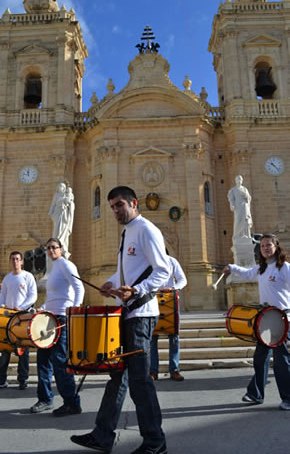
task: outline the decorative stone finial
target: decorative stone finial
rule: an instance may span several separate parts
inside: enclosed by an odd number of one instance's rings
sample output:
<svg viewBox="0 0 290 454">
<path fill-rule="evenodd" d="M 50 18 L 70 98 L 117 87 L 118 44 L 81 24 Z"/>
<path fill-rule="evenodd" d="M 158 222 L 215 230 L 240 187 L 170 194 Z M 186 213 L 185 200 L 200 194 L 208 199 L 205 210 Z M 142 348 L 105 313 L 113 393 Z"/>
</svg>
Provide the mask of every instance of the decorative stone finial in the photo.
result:
<svg viewBox="0 0 290 454">
<path fill-rule="evenodd" d="M 106 87 L 108 91 L 108 95 L 113 95 L 114 89 L 115 91 L 115 86 L 111 78 L 109 78 L 108 82 Z"/>
<path fill-rule="evenodd" d="M 91 105 L 93 107 L 97 107 L 99 102 L 98 98 L 95 92 L 94 91 L 90 99 Z"/>
<path fill-rule="evenodd" d="M 201 89 L 200 96 L 199 94 L 201 101 L 206 102 L 208 97 L 208 94 L 205 88 L 206 87 L 202 87 Z"/>
<path fill-rule="evenodd" d="M 58 0 L 23 0 L 23 4 L 26 12 L 29 13 L 35 13 L 54 12 L 59 11 L 59 7 L 57 1 Z"/>
<path fill-rule="evenodd" d="M 141 41 L 146 41 L 145 45 L 144 42 L 140 42 L 142 43 L 136 45 L 135 47 L 138 48 L 140 54 L 145 53 L 157 53 L 160 46 L 159 44 L 154 42 L 155 38 L 154 34 L 151 27 L 149 26 L 145 26 L 144 29 L 143 33 L 141 37 Z"/>
<path fill-rule="evenodd" d="M 191 90 L 192 82 L 189 77 L 190 76 L 186 75 L 183 82 L 183 86 L 186 91 L 190 91 Z"/>
</svg>

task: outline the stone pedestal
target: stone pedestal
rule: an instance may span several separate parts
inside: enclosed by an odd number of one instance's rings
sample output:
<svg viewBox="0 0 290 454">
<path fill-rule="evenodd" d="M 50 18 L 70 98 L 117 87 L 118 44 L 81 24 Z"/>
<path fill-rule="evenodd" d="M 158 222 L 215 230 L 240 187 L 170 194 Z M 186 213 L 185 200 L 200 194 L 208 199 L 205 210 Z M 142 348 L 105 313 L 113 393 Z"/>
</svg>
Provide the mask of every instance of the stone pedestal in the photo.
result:
<svg viewBox="0 0 290 454">
<path fill-rule="evenodd" d="M 247 267 L 245 268 L 250 268 L 254 266 L 255 264 L 254 245 L 251 238 L 246 237 L 242 237 L 237 240 L 235 240 L 232 247 L 232 251 L 234 256 L 234 263 L 240 266 Z"/>
<path fill-rule="evenodd" d="M 237 305 L 245 305 L 243 306 L 252 305 L 259 305 L 258 282 L 228 282 L 228 279 L 225 287 L 227 296 L 227 305 L 229 309 L 233 304 Z"/>
</svg>

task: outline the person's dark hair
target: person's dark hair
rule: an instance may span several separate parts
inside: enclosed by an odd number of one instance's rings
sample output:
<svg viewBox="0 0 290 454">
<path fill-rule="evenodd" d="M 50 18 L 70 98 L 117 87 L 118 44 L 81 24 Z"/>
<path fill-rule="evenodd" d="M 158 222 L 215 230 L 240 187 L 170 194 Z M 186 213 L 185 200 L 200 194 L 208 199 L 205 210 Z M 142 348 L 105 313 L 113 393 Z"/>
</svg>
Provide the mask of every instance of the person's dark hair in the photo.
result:
<svg viewBox="0 0 290 454">
<path fill-rule="evenodd" d="M 48 239 L 46 243 L 46 247 L 50 242 L 56 242 L 60 248 L 62 248 L 62 244 L 60 240 L 58 238 L 54 238 L 52 237 Z"/>
<path fill-rule="evenodd" d="M 277 236 L 273 234 L 268 233 L 266 234 L 262 234 L 264 235 L 260 238 L 260 242 L 265 238 L 272 240 L 272 241 L 276 248 L 275 254 L 274 254 L 276 262 L 276 267 L 280 270 L 286 260 L 286 254 L 282 249 L 279 243 Z M 264 258 L 259 249 L 259 273 L 262 274 L 264 273 L 268 265 L 266 259 Z"/>
<path fill-rule="evenodd" d="M 120 196 L 128 202 L 130 202 L 134 199 L 137 199 L 137 196 L 134 190 L 129 187 L 125 186 L 118 186 L 114 188 L 108 193 L 107 199 L 108 201 L 117 197 Z"/>
<path fill-rule="evenodd" d="M 20 259 L 23 260 L 23 254 L 19 251 L 12 251 L 9 256 L 9 258 L 10 260 L 12 256 L 18 255 L 22 258 Z"/>
</svg>

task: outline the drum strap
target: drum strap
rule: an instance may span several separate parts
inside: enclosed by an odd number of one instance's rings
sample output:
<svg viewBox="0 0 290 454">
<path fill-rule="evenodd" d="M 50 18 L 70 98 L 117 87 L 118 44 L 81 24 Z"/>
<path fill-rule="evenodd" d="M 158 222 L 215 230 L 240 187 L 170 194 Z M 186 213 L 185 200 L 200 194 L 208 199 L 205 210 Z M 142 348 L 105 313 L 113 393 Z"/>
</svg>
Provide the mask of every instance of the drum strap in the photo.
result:
<svg viewBox="0 0 290 454">
<path fill-rule="evenodd" d="M 138 298 L 132 302 L 133 303 L 128 306 L 123 306 L 123 307 L 126 311 L 130 312 L 142 306 L 148 302 L 155 296 L 156 292 L 149 292 L 149 293 L 142 296 L 142 297 Z M 138 284 L 145 279 L 151 274 L 153 270 L 152 266 L 148 266 L 143 272 L 134 282 L 131 287 L 133 287 Z"/>
</svg>

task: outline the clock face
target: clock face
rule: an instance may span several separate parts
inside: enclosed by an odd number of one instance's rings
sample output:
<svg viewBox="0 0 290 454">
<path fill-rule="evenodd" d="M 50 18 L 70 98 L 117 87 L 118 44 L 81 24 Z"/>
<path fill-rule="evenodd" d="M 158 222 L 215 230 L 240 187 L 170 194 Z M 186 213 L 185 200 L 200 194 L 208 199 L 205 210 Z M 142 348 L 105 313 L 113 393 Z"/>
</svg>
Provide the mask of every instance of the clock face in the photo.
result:
<svg viewBox="0 0 290 454">
<path fill-rule="evenodd" d="M 284 169 L 284 163 L 283 161 L 280 157 L 276 156 L 272 156 L 267 159 L 265 163 L 265 168 L 266 172 L 270 174 L 270 175 L 277 176 L 283 173 Z"/>
<path fill-rule="evenodd" d="M 19 181 L 25 184 L 30 184 L 36 181 L 36 180 L 38 176 L 38 171 L 36 167 L 34 166 L 26 166 L 22 168 L 21 168 L 19 172 Z"/>
</svg>

